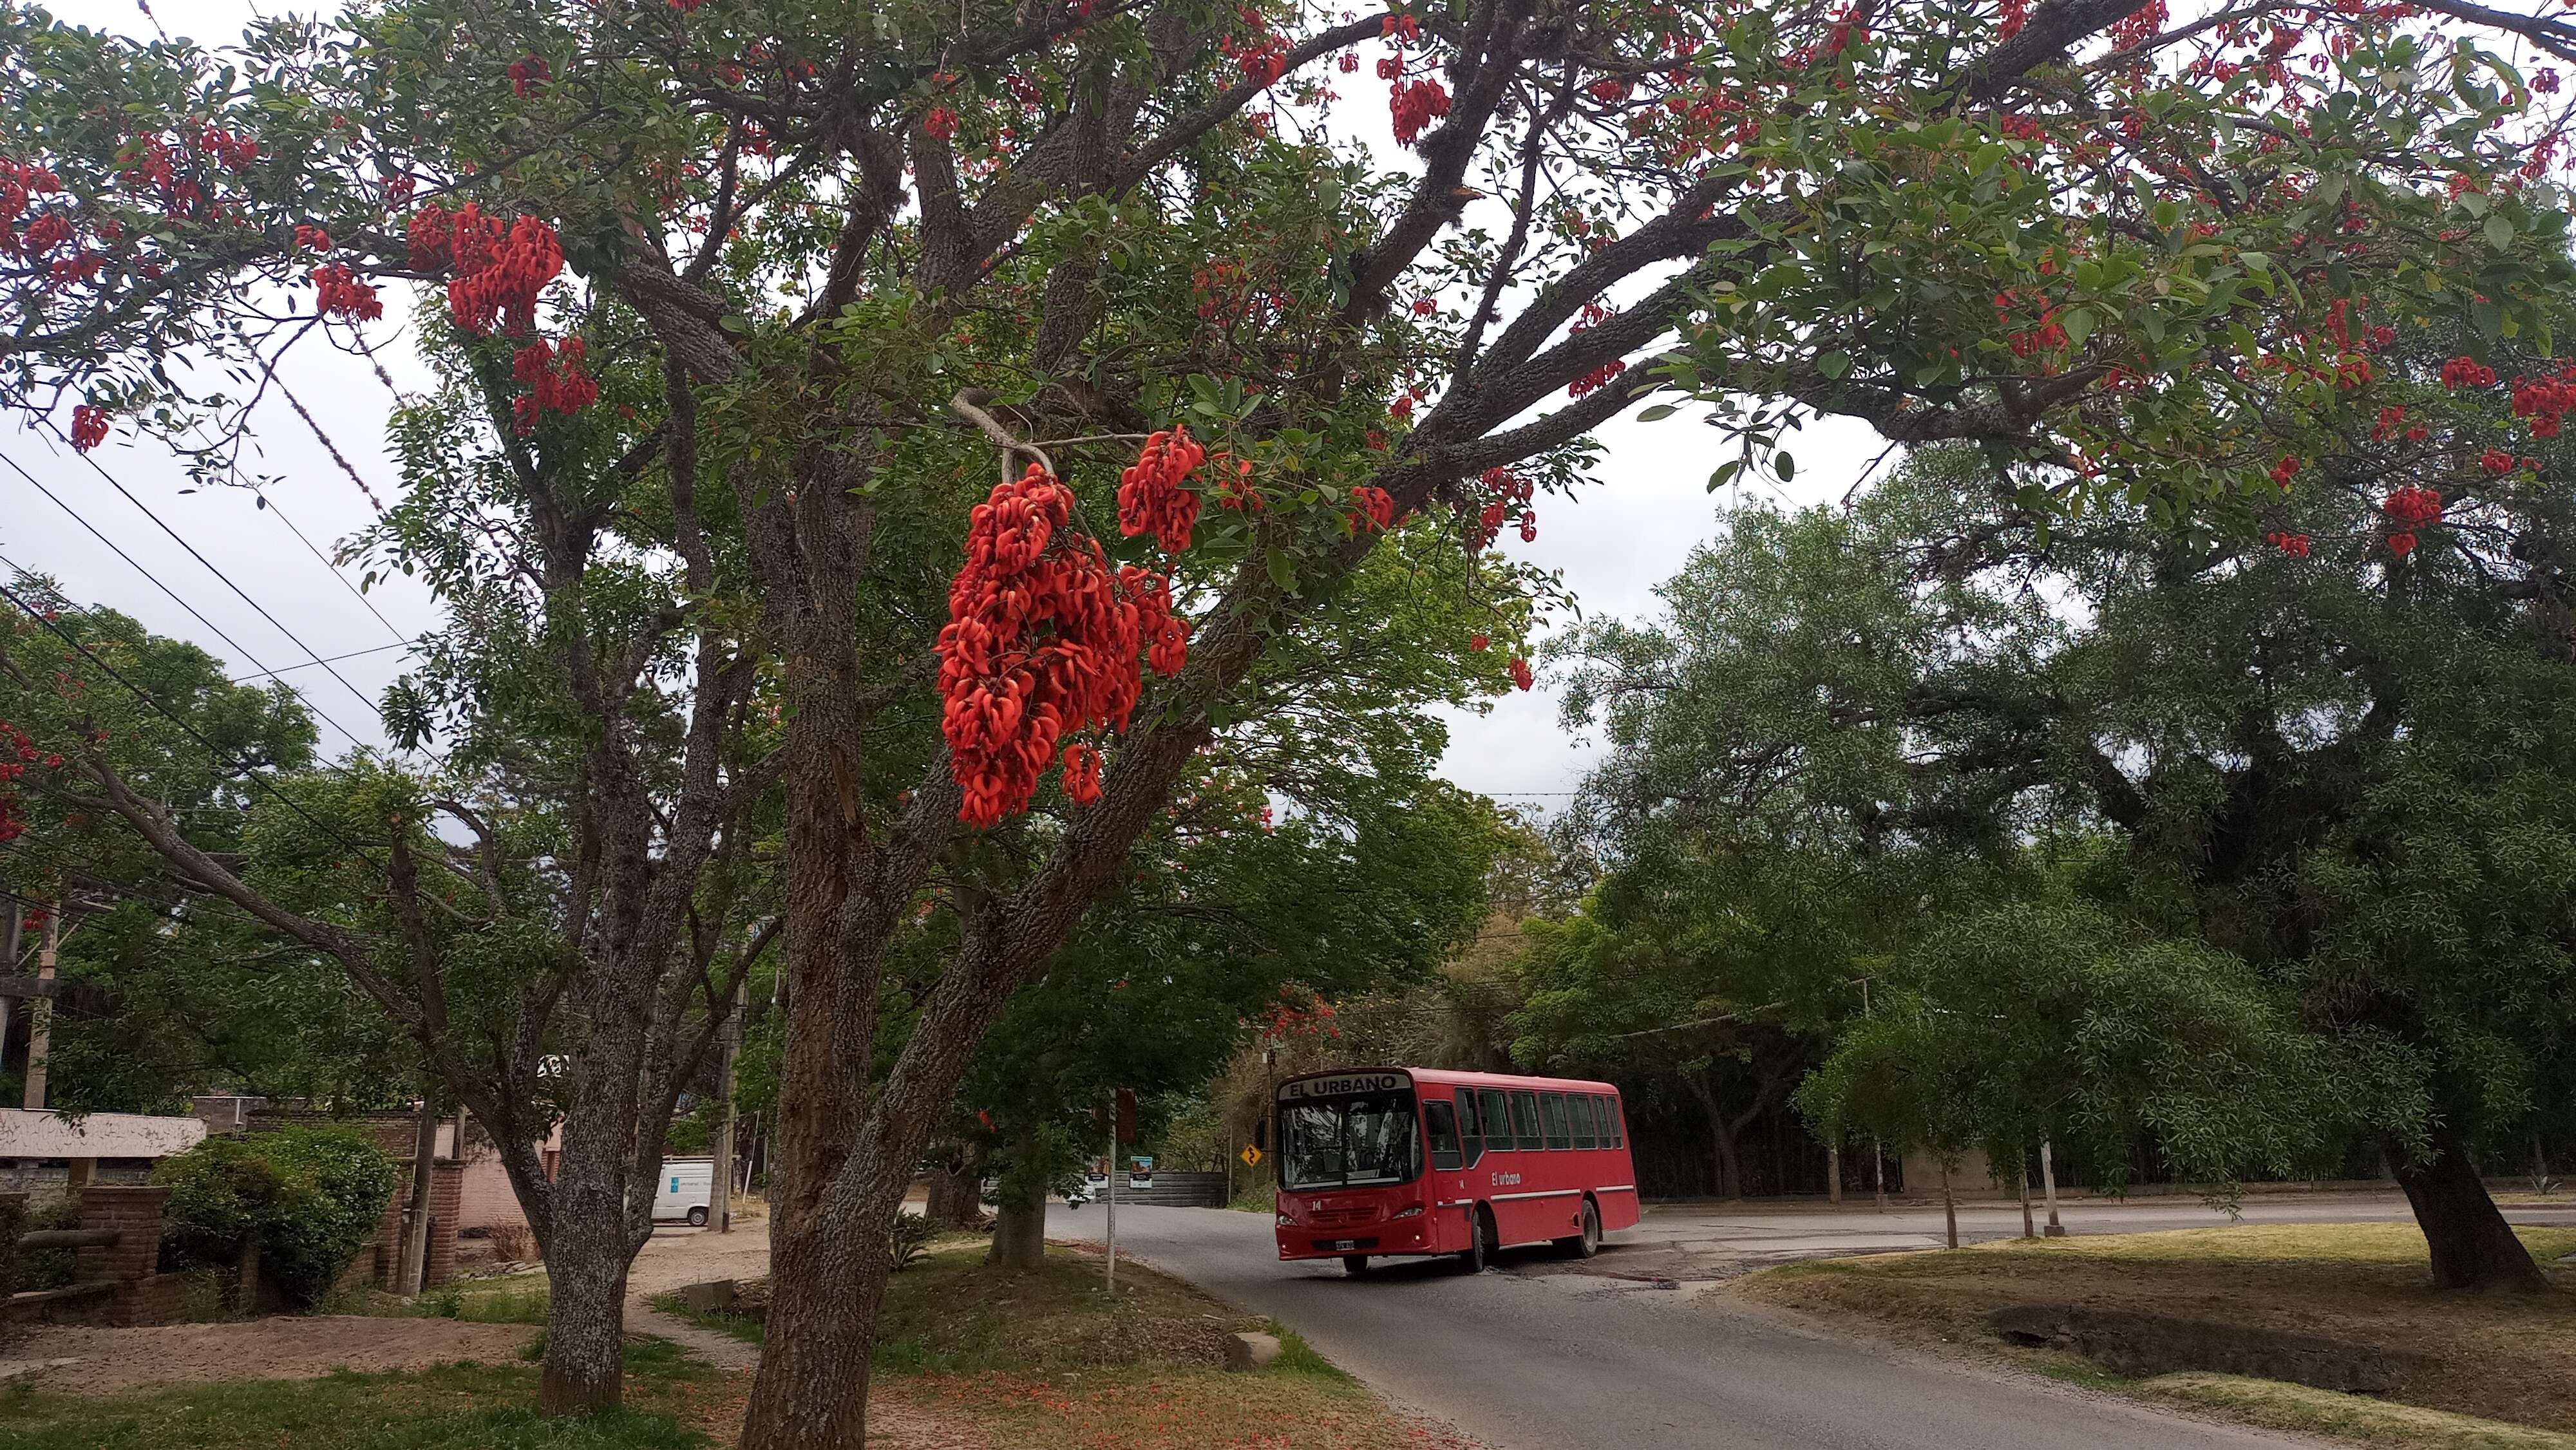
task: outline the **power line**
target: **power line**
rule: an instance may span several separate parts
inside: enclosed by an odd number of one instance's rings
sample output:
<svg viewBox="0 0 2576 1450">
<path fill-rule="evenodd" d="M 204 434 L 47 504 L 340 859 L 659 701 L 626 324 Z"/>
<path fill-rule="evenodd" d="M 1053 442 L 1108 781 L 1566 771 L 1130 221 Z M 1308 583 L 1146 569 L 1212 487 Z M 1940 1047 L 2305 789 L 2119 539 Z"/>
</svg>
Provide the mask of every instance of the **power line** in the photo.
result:
<svg viewBox="0 0 2576 1450">
<path fill-rule="evenodd" d="M 0 454 L 0 460 L 67 514 L 86 531 L 265 675 L 281 673 L 271 668 L 180 596 L 155 574 L 105 535 L 69 504 L 56 495 L 13 459 Z M 365 744 L 361 738 L 324 712 L 308 698 L 304 702 L 315 714 L 355 744 Z"/>
<path fill-rule="evenodd" d="M 257 495 L 260 510 L 272 514 L 293 533 L 304 546 L 347 591 L 384 625 L 392 636 L 407 643 L 407 639 L 340 570 L 335 564 L 321 553 L 318 549 L 264 492 Z"/>
<path fill-rule="evenodd" d="M 48 632 L 52 633 L 121 686 L 170 721 L 209 752 L 214 760 L 270 793 L 296 815 L 380 871 L 387 869 L 363 848 L 338 833 L 254 769 L 235 761 L 184 719 L 127 678 L 5 584 L 0 584 L 0 594 Z"/>
<path fill-rule="evenodd" d="M 396 649 L 407 648 L 419 641 L 407 638 L 387 645 L 336 655 L 318 663 L 327 664 L 377 654 Z M 236 677 L 230 683 L 239 684 L 283 674 L 295 670 L 314 667 L 312 662 Z"/>
<path fill-rule="evenodd" d="M 365 694 L 322 660 L 321 656 L 248 594 L 85 452 L 79 455 L 94 471 L 233 592 L 335 679 L 383 723 L 381 712 Z"/>
</svg>

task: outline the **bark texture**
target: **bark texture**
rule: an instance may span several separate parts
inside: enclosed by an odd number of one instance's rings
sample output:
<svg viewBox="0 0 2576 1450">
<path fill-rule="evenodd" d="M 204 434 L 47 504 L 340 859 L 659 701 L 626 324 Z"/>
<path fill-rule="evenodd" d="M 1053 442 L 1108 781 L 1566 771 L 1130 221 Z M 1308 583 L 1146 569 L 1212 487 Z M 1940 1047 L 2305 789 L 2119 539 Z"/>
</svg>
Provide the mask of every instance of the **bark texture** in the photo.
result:
<svg viewBox="0 0 2576 1450">
<path fill-rule="evenodd" d="M 2433 1283 L 2443 1289 L 2543 1292 L 2549 1288 L 2547 1279 L 2495 1204 L 2462 1143 L 2449 1131 L 2436 1132 L 2427 1153 L 2401 1161 L 2396 1174 L 2428 1243 Z"/>
</svg>

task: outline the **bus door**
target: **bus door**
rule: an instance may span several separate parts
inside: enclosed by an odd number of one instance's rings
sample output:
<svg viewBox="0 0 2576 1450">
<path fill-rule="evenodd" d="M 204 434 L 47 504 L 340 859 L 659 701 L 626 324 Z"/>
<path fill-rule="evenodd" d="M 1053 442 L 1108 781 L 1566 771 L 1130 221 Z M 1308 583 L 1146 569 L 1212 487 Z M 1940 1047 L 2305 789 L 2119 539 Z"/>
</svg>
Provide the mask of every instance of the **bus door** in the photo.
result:
<svg viewBox="0 0 2576 1450">
<path fill-rule="evenodd" d="M 1472 1172 L 1483 1151 L 1477 1127 L 1474 1090 L 1461 1088 L 1450 1097 L 1425 1093 L 1422 1103 L 1424 1132 L 1430 1178 L 1428 1199 L 1435 1222 L 1433 1252 L 1457 1252 L 1471 1246 L 1474 1205 L 1480 1197 Z"/>
</svg>

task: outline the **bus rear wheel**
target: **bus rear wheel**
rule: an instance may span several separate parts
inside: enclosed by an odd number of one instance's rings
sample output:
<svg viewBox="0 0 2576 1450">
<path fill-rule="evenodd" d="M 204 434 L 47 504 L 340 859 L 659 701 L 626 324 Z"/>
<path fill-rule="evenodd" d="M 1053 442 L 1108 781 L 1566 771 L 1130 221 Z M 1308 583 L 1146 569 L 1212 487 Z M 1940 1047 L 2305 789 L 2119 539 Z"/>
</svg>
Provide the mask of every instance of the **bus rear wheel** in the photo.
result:
<svg viewBox="0 0 2576 1450">
<path fill-rule="evenodd" d="M 1601 1237 L 1601 1231 L 1597 1208 L 1591 1200 L 1586 1199 L 1582 1207 L 1578 1234 L 1552 1241 L 1555 1247 L 1570 1257 L 1588 1260 L 1597 1253 Z"/>
<path fill-rule="evenodd" d="M 1355 1277 L 1365 1275 L 1369 1270 L 1368 1260 L 1365 1255 L 1345 1255 L 1341 1261 L 1347 1274 Z"/>
</svg>

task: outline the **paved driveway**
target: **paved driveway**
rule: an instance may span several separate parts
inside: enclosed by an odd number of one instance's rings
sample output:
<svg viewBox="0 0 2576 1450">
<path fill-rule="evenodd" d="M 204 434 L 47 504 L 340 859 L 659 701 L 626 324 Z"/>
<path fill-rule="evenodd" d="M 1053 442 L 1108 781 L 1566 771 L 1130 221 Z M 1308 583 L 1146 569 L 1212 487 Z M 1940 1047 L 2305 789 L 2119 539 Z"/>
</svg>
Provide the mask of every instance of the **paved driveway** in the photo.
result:
<svg viewBox="0 0 2576 1450">
<path fill-rule="evenodd" d="M 1503 1271 L 1467 1278 L 1442 1263 L 1397 1262 L 1355 1281 L 1332 1262 L 1279 1263 L 1267 1217 L 1216 1210 L 1121 1207 L 1120 1246 L 1245 1308 L 1278 1318 L 1387 1395 L 1505 1450 L 2062 1450 L 2249 1450 L 2317 1442 L 2216 1425 L 1826 1333 L 1711 1292 L 1716 1286 L 1511 1269 L 1553 1270 L 1542 1251 L 1512 1251 Z M 1713 1208 L 1657 1213 L 1640 1229 L 1620 1233 L 1596 1265 L 1605 1270 L 1691 1242 L 1693 1253 L 1821 1251 L 1920 1244 L 1925 1211 L 1782 1214 Z M 2224 1223 L 2192 1201 L 2165 1206 L 2087 1208 L 2072 1215 L 2079 1231 Z M 1096 1240 L 1103 1226 L 1099 1205 L 1050 1209 L 1051 1235 Z M 2385 1216 L 2385 1202 L 2304 1202 L 2279 1213 Z M 1993 1210 L 1969 1215 L 1991 1237 Z"/>
</svg>

